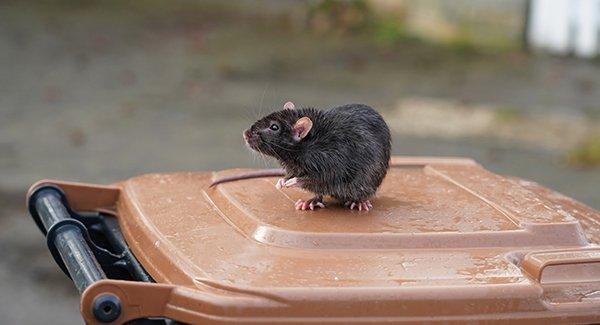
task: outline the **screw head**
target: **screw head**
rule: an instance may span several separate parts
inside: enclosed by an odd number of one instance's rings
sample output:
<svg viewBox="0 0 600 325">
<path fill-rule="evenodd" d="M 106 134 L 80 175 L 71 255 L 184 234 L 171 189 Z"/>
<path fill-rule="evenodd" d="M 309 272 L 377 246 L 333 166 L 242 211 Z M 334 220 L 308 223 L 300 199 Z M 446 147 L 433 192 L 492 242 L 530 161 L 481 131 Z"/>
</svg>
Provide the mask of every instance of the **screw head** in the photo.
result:
<svg viewBox="0 0 600 325">
<path fill-rule="evenodd" d="M 120 299 L 116 296 L 112 294 L 103 294 L 96 297 L 93 303 L 93 313 L 96 319 L 101 322 L 106 323 L 114 321 L 120 316 L 121 312 L 121 304 Z"/>
</svg>

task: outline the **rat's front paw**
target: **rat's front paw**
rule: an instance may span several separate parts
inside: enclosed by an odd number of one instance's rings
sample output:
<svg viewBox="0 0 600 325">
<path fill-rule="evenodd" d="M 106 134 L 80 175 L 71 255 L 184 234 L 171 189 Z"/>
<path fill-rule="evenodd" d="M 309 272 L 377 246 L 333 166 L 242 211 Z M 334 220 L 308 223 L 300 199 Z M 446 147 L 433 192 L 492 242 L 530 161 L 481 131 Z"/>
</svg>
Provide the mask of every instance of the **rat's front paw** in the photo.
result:
<svg viewBox="0 0 600 325">
<path fill-rule="evenodd" d="M 314 210 L 320 208 L 325 208 L 325 205 L 322 200 L 322 196 L 316 196 L 306 201 L 299 199 L 295 204 L 296 211 L 297 210 L 309 210 L 307 209 Z"/>
<path fill-rule="evenodd" d="M 283 187 L 289 188 L 296 187 L 300 187 L 302 183 L 297 177 L 294 177 L 284 182 Z"/>
<path fill-rule="evenodd" d="M 302 183 L 303 182 L 296 177 L 292 178 L 287 180 L 283 178 L 279 179 L 275 185 L 276 188 L 279 189 L 285 188 L 300 187 Z"/>
<path fill-rule="evenodd" d="M 275 185 L 275 186 L 277 189 L 281 189 L 285 186 L 286 180 L 284 178 L 280 178 Z"/>
<path fill-rule="evenodd" d="M 360 211 L 364 211 L 362 210 L 368 211 L 374 207 L 370 201 L 371 200 L 366 200 L 362 201 L 348 201 L 343 204 L 351 210 L 356 209 Z"/>
</svg>

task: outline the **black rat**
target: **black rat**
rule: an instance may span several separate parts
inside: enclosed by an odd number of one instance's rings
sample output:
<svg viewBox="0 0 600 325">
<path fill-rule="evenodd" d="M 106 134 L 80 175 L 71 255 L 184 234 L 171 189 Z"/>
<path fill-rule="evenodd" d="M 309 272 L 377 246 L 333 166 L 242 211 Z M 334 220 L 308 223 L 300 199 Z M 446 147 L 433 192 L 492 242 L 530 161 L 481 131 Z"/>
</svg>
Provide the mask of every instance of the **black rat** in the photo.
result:
<svg viewBox="0 0 600 325">
<path fill-rule="evenodd" d="M 270 114 L 254 123 L 242 136 L 251 149 L 276 158 L 284 169 L 272 169 L 248 173 L 215 180 L 210 186 L 230 181 L 265 176 L 286 176 L 277 182 L 276 187 L 299 187 L 317 194 L 313 198 L 296 202 L 296 209 L 302 210 L 324 208 L 323 196 L 328 195 L 343 203 L 351 209 L 368 210 L 373 207 L 369 199 L 373 197 L 384 178 L 389 166 L 391 143 L 391 138 L 388 126 L 380 114 L 371 107 L 361 104 L 348 104 L 323 111 L 312 108 L 295 109 L 294 104 L 288 101 L 282 110 Z"/>
</svg>

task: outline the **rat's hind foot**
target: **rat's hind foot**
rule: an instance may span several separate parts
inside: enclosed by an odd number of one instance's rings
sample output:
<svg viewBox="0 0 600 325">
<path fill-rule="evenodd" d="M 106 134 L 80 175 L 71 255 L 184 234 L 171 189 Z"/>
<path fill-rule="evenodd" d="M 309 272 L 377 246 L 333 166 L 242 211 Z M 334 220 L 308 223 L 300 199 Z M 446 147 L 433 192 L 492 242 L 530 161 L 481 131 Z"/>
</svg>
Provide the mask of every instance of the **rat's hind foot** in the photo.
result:
<svg viewBox="0 0 600 325">
<path fill-rule="evenodd" d="M 307 209 L 314 210 L 320 208 L 325 208 L 325 204 L 323 202 L 323 197 L 321 196 L 316 196 L 306 201 L 299 199 L 295 204 L 296 211 L 297 210 L 309 210 Z"/>
<path fill-rule="evenodd" d="M 356 209 L 360 211 L 364 210 L 368 211 L 374 207 L 370 201 L 371 200 L 366 200 L 362 201 L 347 201 L 343 204 L 351 210 Z"/>
</svg>

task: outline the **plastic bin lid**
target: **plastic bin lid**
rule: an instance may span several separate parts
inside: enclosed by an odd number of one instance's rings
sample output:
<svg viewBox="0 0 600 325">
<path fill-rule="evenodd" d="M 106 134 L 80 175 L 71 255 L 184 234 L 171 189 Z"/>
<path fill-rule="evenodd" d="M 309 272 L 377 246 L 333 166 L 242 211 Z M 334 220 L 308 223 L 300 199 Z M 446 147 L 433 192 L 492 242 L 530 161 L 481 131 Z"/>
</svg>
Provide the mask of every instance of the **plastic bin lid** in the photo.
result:
<svg viewBox="0 0 600 325">
<path fill-rule="evenodd" d="M 132 305 L 142 309 L 136 315 L 168 316 L 184 322 L 326 322 L 438 321 L 449 322 L 480 321 L 516 322 L 545 321 L 560 323 L 600 321 L 600 248 L 595 245 L 600 235 L 600 215 L 590 208 L 532 182 L 495 175 L 469 159 L 394 157 L 388 175 L 373 202 L 374 209 L 368 212 L 350 211 L 326 199 L 327 208 L 314 211 L 296 211 L 293 203 L 300 198 L 309 198 L 311 194 L 298 189 L 275 189 L 275 177 L 236 181 L 208 188 L 211 179 L 243 172 L 239 169 L 210 173 L 177 173 L 144 175 L 116 184 L 118 199 L 111 211 L 117 216 L 128 244 L 138 259 L 159 284 L 137 284 L 128 286 L 119 281 L 92 287 L 82 303 L 102 290 L 118 286 Z M 152 299 L 162 301 L 144 310 Z M 146 289 L 153 286 L 164 291 Z"/>
</svg>

